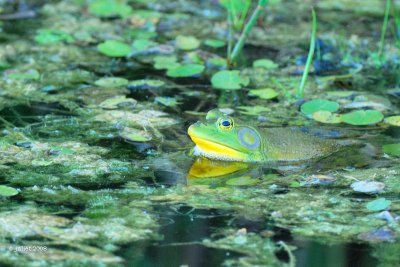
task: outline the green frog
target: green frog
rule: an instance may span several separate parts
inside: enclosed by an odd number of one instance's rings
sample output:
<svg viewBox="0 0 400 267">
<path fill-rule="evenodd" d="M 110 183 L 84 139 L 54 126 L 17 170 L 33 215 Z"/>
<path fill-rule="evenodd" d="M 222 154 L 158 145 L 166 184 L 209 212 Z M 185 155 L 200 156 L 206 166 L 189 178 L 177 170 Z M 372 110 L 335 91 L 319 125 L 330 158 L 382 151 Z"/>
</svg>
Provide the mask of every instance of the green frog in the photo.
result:
<svg viewBox="0 0 400 267">
<path fill-rule="evenodd" d="M 217 110 L 212 110 L 207 113 L 206 119 L 206 123 L 198 122 L 191 125 L 188 129 L 189 136 L 196 145 L 193 151 L 194 156 L 203 156 L 207 158 L 226 161 L 251 162 L 292 161 L 301 161 L 325 157 L 339 150 L 341 146 L 337 141 L 320 138 L 287 128 L 282 127 L 278 128 L 258 128 L 250 126 L 235 120 L 231 117 Z"/>
</svg>

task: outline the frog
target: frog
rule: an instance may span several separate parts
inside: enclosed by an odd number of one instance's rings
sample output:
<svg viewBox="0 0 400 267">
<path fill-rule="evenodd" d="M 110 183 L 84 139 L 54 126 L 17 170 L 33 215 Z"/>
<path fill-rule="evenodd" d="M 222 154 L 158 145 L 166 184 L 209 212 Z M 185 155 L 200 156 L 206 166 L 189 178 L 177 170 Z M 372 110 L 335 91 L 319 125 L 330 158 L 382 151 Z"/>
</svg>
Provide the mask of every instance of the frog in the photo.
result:
<svg viewBox="0 0 400 267">
<path fill-rule="evenodd" d="M 337 140 L 321 138 L 298 131 L 289 127 L 256 127 L 240 121 L 214 108 L 207 113 L 205 122 L 198 121 L 192 124 L 188 129 L 188 134 L 195 145 L 192 151 L 193 156 L 200 156 L 215 160 L 243 162 L 287 162 L 304 161 L 321 158 L 325 157 L 338 151 L 342 145 Z"/>
</svg>

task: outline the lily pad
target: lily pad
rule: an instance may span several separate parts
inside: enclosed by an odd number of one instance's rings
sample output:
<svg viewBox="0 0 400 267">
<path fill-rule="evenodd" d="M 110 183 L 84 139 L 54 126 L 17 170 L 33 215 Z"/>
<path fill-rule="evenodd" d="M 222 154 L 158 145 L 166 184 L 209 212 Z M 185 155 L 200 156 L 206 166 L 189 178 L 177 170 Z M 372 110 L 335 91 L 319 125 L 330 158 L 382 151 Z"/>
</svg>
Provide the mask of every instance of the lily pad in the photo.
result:
<svg viewBox="0 0 400 267">
<path fill-rule="evenodd" d="M 159 96 L 155 98 L 155 102 L 162 104 L 162 105 L 171 107 L 175 106 L 179 104 L 179 101 L 175 100 L 177 99 L 173 97 L 165 97 Z"/>
<path fill-rule="evenodd" d="M 118 16 L 124 17 L 128 16 L 133 13 L 132 12 L 132 8 L 128 5 L 120 1 L 114 0 L 95 0 L 90 3 L 90 4 L 88 9 L 91 14 L 101 17 L 105 17 Z"/>
<path fill-rule="evenodd" d="M 392 156 L 395 156 L 400 157 L 400 143 L 395 143 L 397 144 L 387 144 L 383 145 L 383 152 Z"/>
<path fill-rule="evenodd" d="M 338 114 L 327 111 L 317 111 L 312 114 L 312 118 L 316 121 L 323 123 L 334 124 L 341 123 L 341 116 Z"/>
<path fill-rule="evenodd" d="M 124 57 L 129 55 L 131 51 L 131 47 L 127 44 L 119 41 L 113 40 L 108 40 L 99 44 L 97 47 L 100 53 L 110 57 Z"/>
<path fill-rule="evenodd" d="M 186 65 L 181 65 L 176 68 L 172 69 L 168 69 L 167 74 L 167 76 L 172 77 L 191 77 L 200 74 L 204 71 L 205 67 L 203 65 L 197 64 L 184 64 Z"/>
<path fill-rule="evenodd" d="M 24 72 L 12 72 L 7 75 L 7 76 L 9 79 L 20 80 L 39 80 L 40 76 L 40 75 L 38 71 L 34 69 L 31 69 Z"/>
<path fill-rule="evenodd" d="M 127 79 L 116 77 L 108 77 L 106 78 L 102 78 L 96 81 L 95 82 L 96 85 L 102 87 L 118 87 L 127 85 L 129 81 Z"/>
<path fill-rule="evenodd" d="M 384 118 L 383 114 L 379 111 L 375 110 L 359 110 L 344 114 L 341 117 L 342 122 L 353 125 L 367 125 L 374 124 L 380 122 Z"/>
<path fill-rule="evenodd" d="M 243 176 L 241 177 L 233 178 L 226 181 L 226 184 L 229 185 L 239 186 L 250 185 L 256 184 L 260 182 L 258 179 L 254 179 L 250 176 Z"/>
<path fill-rule="evenodd" d="M 101 103 L 100 104 L 99 106 L 104 109 L 116 109 L 122 107 L 133 107 L 136 105 L 137 101 L 134 99 L 130 98 L 126 98 L 125 94 L 121 96 L 117 96 L 107 99 Z"/>
<path fill-rule="evenodd" d="M 216 48 L 220 48 L 224 46 L 225 46 L 225 42 L 221 40 L 215 39 L 208 39 L 204 41 L 204 44 L 210 47 Z"/>
<path fill-rule="evenodd" d="M 138 142 L 147 142 L 151 140 L 152 138 L 151 134 L 143 130 L 138 130 L 133 128 L 125 127 L 123 131 L 120 134 L 121 137 L 129 141 Z"/>
<path fill-rule="evenodd" d="M 2 185 L 0 185 L 0 196 L 4 196 L 5 197 L 17 195 L 20 192 L 14 188 Z"/>
<path fill-rule="evenodd" d="M 352 189 L 357 192 L 366 193 L 378 193 L 382 191 L 385 187 L 385 184 L 380 182 L 371 181 L 359 181 L 351 184 Z"/>
<path fill-rule="evenodd" d="M 196 49 L 200 46 L 200 42 L 196 37 L 192 36 L 186 36 L 180 35 L 176 37 L 176 43 L 177 47 L 183 50 L 192 50 Z"/>
<path fill-rule="evenodd" d="M 57 43 L 64 42 L 70 43 L 74 41 L 73 37 L 67 33 L 63 31 L 58 30 L 42 29 L 44 30 L 39 30 L 36 36 L 35 37 L 35 41 L 40 44 L 53 44 Z"/>
<path fill-rule="evenodd" d="M 239 111 L 239 113 L 247 115 L 259 115 L 264 112 L 268 112 L 272 110 L 271 109 L 267 107 L 263 106 L 255 105 L 257 106 L 240 106 L 238 107 Z"/>
<path fill-rule="evenodd" d="M 150 79 L 143 79 L 139 80 L 134 80 L 130 82 L 129 81 L 128 88 L 130 90 L 142 90 L 155 89 L 159 89 L 166 84 L 165 83 L 165 82 L 160 80 Z"/>
<path fill-rule="evenodd" d="M 385 122 L 393 126 L 400 126 L 400 115 L 396 115 L 398 116 L 392 116 L 385 118 Z"/>
<path fill-rule="evenodd" d="M 301 107 L 301 112 L 302 112 L 307 115 L 311 115 L 316 112 L 319 111 L 325 111 L 334 112 L 338 110 L 340 105 L 336 102 L 322 99 L 313 99 L 315 100 L 308 101 L 304 103 Z"/>
<path fill-rule="evenodd" d="M 211 82 L 214 88 L 225 90 L 238 90 L 242 88 L 242 86 L 246 86 L 248 85 L 250 81 L 248 77 L 241 76 L 239 71 L 237 70 L 223 70 L 216 73 L 212 76 Z"/>
<path fill-rule="evenodd" d="M 375 200 L 368 203 L 367 204 L 366 206 L 369 211 L 378 211 L 385 210 L 391 205 L 391 201 L 384 198 L 379 198 Z"/>
<path fill-rule="evenodd" d="M 266 99 L 266 100 L 275 98 L 279 95 L 274 89 L 268 88 L 264 88 L 266 89 L 253 89 L 249 91 L 249 96 L 256 96 L 262 99 Z"/>
<path fill-rule="evenodd" d="M 279 66 L 271 60 L 269 59 L 258 59 L 253 62 L 253 67 L 256 68 L 262 68 L 271 70 L 274 69 L 275 69 Z"/>
<path fill-rule="evenodd" d="M 157 69 L 173 69 L 179 67 L 180 64 L 177 61 L 177 57 L 174 55 L 170 56 L 157 56 L 153 58 L 154 62 L 154 68 Z"/>
</svg>

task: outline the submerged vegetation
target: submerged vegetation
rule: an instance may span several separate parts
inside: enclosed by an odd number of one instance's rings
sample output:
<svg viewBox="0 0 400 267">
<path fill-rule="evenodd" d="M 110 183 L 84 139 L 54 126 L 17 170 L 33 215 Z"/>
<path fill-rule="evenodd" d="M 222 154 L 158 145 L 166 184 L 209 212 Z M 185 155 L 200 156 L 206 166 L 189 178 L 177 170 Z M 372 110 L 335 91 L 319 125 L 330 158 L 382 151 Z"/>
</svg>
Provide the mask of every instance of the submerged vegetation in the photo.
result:
<svg viewBox="0 0 400 267">
<path fill-rule="evenodd" d="M 400 7 L 398 1 L 363 0 L 281 1 L 222 0 L 218 1 L 110 0 L 0 1 L 0 178 L 0 266 L 184 266 L 326 266 L 333 257 L 337 266 L 397 266 L 399 262 L 400 170 Z M 192 156 L 193 144 L 187 134 L 188 127 L 197 121 L 216 120 L 215 113 L 206 113 L 216 108 L 220 114 L 231 115 L 242 125 L 288 130 L 336 142 L 345 148 L 319 159 L 294 162 L 227 162 Z M 297 142 L 280 133 L 276 138 L 289 152 Z M 357 251 L 359 257 L 345 258 Z M 220 143 L 229 145 L 226 138 Z"/>
</svg>

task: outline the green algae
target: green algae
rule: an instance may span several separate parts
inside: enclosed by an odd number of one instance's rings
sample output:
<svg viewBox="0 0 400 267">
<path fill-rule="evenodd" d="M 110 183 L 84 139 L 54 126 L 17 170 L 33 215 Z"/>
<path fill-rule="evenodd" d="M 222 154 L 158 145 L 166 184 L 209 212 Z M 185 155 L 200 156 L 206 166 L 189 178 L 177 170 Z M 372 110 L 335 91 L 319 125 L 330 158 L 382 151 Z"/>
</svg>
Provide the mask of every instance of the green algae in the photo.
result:
<svg viewBox="0 0 400 267">
<path fill-rule="evenodd" d="M 372 252 L 382 266 L 395 266 L 398 262 L 397 254 L 399 237 L 398 216 L 400 208 L 398 197 L 400 192 L 398 158 L 389 158 L 376 153 L 370 167 L 368 162 L 351 163 L 347 153 L 343 159 L 327 159 L 329 164 L 317 163 L 309 168 L 301 166 L 250 168 L 243 172 L 217 178 L 197 179 L 186 178 L 192 159 L 185 155 L 192 146 L 186 134 L 187 124 L 204 117 L 204 113 L 215 104 L 221 93 L 208 85 L 212 75 L 224 68 L 224 60 L 218 51 L 223 42 L 209 42 L 225 37 L 219 33 L 225 32 L 224 14 L 192 0 L 189 6 L 162 0 L 158 10 L 154 12 L 154 1 L 61 1 L 42 5 L 39 21 L 21 34 L 8 31 L 6 26 L 0 34 L 6 45 L 1 51 L 0 104 L 1 117 L 0 150 L 0 169 L 3 183 L 19 190 L 17 195 L 2 199 L 0 206 L 0 263 L 6 265 L 35 266 L 121 266 L 128 263 L 120 255 L 121 248 L 138 244 L 147 246 L 163 239 L 159 233 L 165 212 L 178 209 L 182 205 L 198 210 L 219 210 L 228 213 L 233 219 L 242 218 L 285 229 L 297 237 L 334 244 L 349 242 L 372 244 Z M 227 97 L 234 101 L 220 102 L 220 106 L 228 107 L 249 124 L 265 126 L 307 125 L 321 129 L 319 122 L 301 115 L 301 103 L 294 102 L 295 90 L 298 80 L 294 54 L 298 56 L 306 51 L 309 24 L 298 16 L 289 20 L 283 19 L 293 3 L 271 4 L 269 17 L 262 17 L 250 36 L 243 61 L 231 75 L 231 83 L 214 81 L 214 86 L 223 89 L 241 89 Z M 398 114 L 398 99 L 387 94 L 399 87 L 397 49 L 388 45 L 384 62 L 389 65 L 377 70 L 372 53 L 374 40 L 369 31 L 359 27 L 322 35 L 323 32 L 362 14 L 382 15 L 373 2 L 363 5 L 343 0 L 319 2 L 321 21 L 321 37 L 331 51 L 324 59 L 343 57 L 341 66 L 358 65 L 361 69 L 342 70 L 329 76 L 318 76 L 316 65 L 305 96 L 340 103 L 341 113 L 365 109 L 376 109 L 388 118 Z M 227 223 L 211 229 L 212 234 L 195 240 L 204 246 L 244 254 L 223 262 L 228 266 L 281 266 L 285 264 L 275 256 L 283 247 L 261 231 L 250 232 L 238 226 Z M 350 136 L 380 147 L 384 144 L 398 144 L 397 127 L 387 125 L 363 126 L 361 135 Z M 350 185 L 357 181 L 374 181 L 384 184 L 384 189 L 370 194 L 355 192 Z M 272 88 L 280 98 L 272 100 L 244 97 L 250 92 L 248 88 Z M 47 253 L 18 253 L 8 248 L 15 246 L 40 246 L 47 246 Z M 331 129 L 331 137 L 342 139 L 347 137 L 334 135 L 353 126 L 338 125 Z M 316 175 L 330 175 L 332 181 L 326 184 L 309 180 Z M 382 198 L 392 203 L 370 209 L 368 204 Z M 117 9 L 104 9 L 105 3 L 118 2 Z M 172 77 L 182 77 L 173 81 L 157 70 L 167 70 Z M 364 17 L 371 28 L 380 28 L 368 17 Z M 299 4 L 299 14 L 308 14 L 308 9 Z M 181 66 L 193 66 L 188 70 L 176 69 Z M 290 246 L 284 253 L 290 254 L 295 249 Z M 344 10 L 338 19 L 335 9 Z"/>
</svg>

